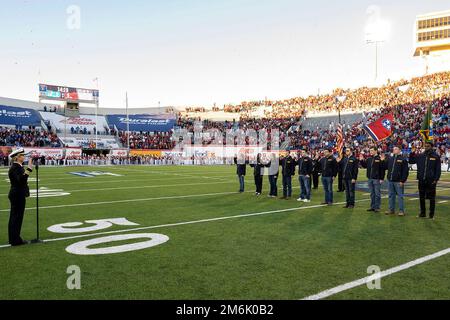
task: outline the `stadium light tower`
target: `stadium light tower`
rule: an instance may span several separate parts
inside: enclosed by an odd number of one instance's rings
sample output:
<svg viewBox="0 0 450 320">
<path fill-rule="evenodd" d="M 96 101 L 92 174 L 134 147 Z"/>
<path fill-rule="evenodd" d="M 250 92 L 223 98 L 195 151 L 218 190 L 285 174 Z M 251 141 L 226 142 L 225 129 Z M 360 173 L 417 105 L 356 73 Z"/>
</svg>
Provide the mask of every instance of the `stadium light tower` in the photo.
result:
<svg viewBox="0 0 450 320">
<path fill-rule="evenodd" d="M 386 21 L 381 19 L 377 16 L 375 19 L 371 18 L 366 26 L 365 31 L 366 44 L 375 44 L 375 82 L 378 78 L 378 67 L 379 63 L 378 62 L 379 58 L 378 49 L 379 45 L 387 41 L 390 33 L 390 24 Z"/>
</svg>

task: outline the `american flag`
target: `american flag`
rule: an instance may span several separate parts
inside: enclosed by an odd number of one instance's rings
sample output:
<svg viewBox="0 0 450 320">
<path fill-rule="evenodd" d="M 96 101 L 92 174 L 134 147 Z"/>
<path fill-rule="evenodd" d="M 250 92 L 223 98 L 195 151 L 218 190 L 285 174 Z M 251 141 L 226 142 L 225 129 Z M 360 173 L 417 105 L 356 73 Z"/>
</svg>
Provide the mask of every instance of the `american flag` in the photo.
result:
<svg viewBox="0 0 450 320">
<path fill-rule="evenodd" d="M 338 151 L 340 156 L 342 156 L 344 145 L 343 127 L 340 123 L 339 123 L 337 127 L 337 137 L 336 135 L 337 149 Z"/>
</svg>

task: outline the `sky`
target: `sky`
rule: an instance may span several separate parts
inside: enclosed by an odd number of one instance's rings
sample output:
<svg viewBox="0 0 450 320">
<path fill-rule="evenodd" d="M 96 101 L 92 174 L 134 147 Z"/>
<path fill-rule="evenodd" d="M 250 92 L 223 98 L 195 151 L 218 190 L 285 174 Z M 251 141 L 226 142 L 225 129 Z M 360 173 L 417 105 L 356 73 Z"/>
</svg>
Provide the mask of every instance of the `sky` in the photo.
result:
<svg viewBox="0 0 450 320">
<path fill-rule="evenodd" d="M 67 0 L 0 0 L 0 96 L 34 101 L 38 101 L 38 83 L 43 83 L 96 89 L 95 77 L 99 79 L 100 107 L 125 107 L 125 92 L 129 92 L 129 107 L 186 106 L 209 106 L 268 98 L 272 100 L 329 92 L 336 87 L 353 88 L 375 85 L 375 46 L 366 44 L 365 30 L 368 23 L 377 17 L 389 25 L 390 31 L 385 42 L 379 46 L 379 82 L 389 79 L 395 80 L 425 74 L 423 59 L 413 57 L 413 29 L 416 15 L 425 13 L 450 9 L 450 2 L 442 0 L 344 0 L 340 1 L 322 0 L 167 0 L 161 1 Z"/>
</svg>

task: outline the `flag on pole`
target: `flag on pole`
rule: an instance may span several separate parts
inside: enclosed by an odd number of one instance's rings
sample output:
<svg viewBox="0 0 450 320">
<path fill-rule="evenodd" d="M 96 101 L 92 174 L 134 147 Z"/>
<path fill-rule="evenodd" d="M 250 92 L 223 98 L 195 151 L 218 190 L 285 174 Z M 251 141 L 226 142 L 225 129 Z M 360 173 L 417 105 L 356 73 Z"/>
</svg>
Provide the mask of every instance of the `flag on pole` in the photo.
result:
<svg viewBox="0 0 450 320">
<path fill-rule="evenodd" d="M 428 107 L 426 115 L 423 123 L 420 132 L 424 140 L 424 142 L 432 142 L 434 138 L 433 129 L 432 111 L 431 104 Z"/>
<path fill-rule="evenodd" d="M 380 141 L 385 139 L 392 135 L 393 131 L 392 125 L 393 127 L 394 118 L 393 114 L 389 114 L 381 118 L 376 121 L 366 125 L 364 125 L 364 129 L 374 141 Z"/>
<path fill-rule="evenodd" d="M 343 129 L 342 124 L 339 123 L 337 127 L 337 134 L 336 138 L 337 144 L 337 149 L 340 157 L 343 153 L 344 143 Z"/>
</svg>

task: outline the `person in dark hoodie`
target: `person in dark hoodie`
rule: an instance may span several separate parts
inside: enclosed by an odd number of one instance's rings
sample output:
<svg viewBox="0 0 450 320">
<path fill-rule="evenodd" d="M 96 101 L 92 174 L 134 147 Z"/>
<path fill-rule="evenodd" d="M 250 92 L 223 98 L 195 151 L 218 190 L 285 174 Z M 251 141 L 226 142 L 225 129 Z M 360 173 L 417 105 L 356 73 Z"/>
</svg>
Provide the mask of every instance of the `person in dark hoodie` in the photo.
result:
<svg viewBox="0 0 450 320">
<path fill-rule="evenodd" d="M 296 162 L 294 158 L 289 154 L 288 155 L 284 157 L 280 160 L 280 164 L 282 168 L 282 175 L 283 191 L 283 195 L 282 199 L 286 199 L 287 200 L 291 198 L 292 194 L 292 178 L 295 174 L 295 170 Z"/>
<path fill-rule="evenodd" d="M 265 163 L 264 165 L 261 158 L 261 154 L 258 154 L 257 157 L 256 162 L 252 164 L 249 165 L 254 168 L 254 178 L 256 189 L 255 196 L 260 196 L 262 192 L 264 171 L 265 165 Z"/>
<path fill-rule="evenodd" d="M 363 154 L 360 154 L 360 163 L 363 168 L 367 169 L 366 174 L 367 174 L 369 190 L 371 199 L 370 209 L 366 211 L 373 212 L 380 212 L 381 202 L 381 184 L 385 177 L 385 165 L 378 154 L 378 151 L 376 147 L 370 147 L 370 157 L 365 161 Z"/>
<path fill-rule="evenodd" d="M 311 158 L 307 154 L 306 150 L 301 150 L 301 157 L 297 160 L 299 178 L 300 188 L 301 190 L 300 195 L 297 201 L 301 201 L 306 203 L 310 202 L 311 198 L 311 178 L 313 167 L 313 162 Z"/>
<path fill-rule="evenodd" d="M 355 157 L 351 149 L 347 147 L 345 150 L 345 155 L 342 159 L 338 159 L 340 169 L 342 173 L 343 182 L 346 194 L 346 206 L 343 208 L 347 208 L 351 209 L 355 207 L 355 190 L 358 173 L 359 161 Z"/>
<path fill-rule="evenodd" d="M 320 155 L 318 152 L 314 157 L 313 162 L 312 181 L 312 189 L 318 189 L 320 172 L 321 168 L 320 167 Z"/>
<path fill-rule="evenodd" d="M 385 168 L 386 166 L 388 171 L 387 175 L 388 183 L 389 205 L 389 209 L 386 213 L 386 215 L 395 215 L 396 196 L 398 197 L 399 211 L 399 216 L 405 216 L 404 205 L 404 186 L 408 178 L 409 174 L 409 170 L 408 161 L 402 155 L 401 149 L 398 147 L 393 147 L 393 155 L 386 159 L 384 154 L 381 155 L 381 160 L 385 162 Z"/>
<path fill-rule="evenodd" d="M 245 180 L 246 170 L 246 166 L 248 163 L 248 161 L 246 161 L 245 154 L 240 153 L 238 156 L 234 158 L 234 163 L 235 163 L 237 167 L 237 171 L 236 171 L 239 181 L 240 187 L 238 192 L 243 193 L 245 189 Z"/>
<path fill-rule="evenodd" d="M 336 160 L 334 157 L 331 149 L 324 149 L 324 157 L 320 161 L 322 176 L 322 183 L 324 188 L 325 200 L 322 204 L 326 204 L 331 205 L 333 204 L 333 182 L 337 175 L 338 171 L 338 165 Z"/>
<path fill-rule="evenodd" d="M 441 163 L 440 158 L 433 149 L 434 146 L 432 142 L 425 142 L 425 153 L 417 154 L 414 149 L 409 158 L 409 164 L 417 164 L 417 176 L 420 200 L 420 211 L 419 218 L 426 218 L 426 199 L 430 199 L 430 205 L 429 218 L 434 220 L 435 210 L 436 187 L 441 175 Z"/>
</svg>

